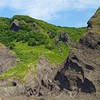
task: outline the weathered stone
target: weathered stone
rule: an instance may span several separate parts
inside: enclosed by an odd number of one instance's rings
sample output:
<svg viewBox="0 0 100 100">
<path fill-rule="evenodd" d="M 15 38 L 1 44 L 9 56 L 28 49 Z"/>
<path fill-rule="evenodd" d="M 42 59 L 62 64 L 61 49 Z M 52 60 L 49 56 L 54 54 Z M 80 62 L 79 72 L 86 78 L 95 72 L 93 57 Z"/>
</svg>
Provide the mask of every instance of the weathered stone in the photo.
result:
<svg viewBox="0 0 100 100">
<path fill-rule="evenodd" d="M 18 60 L 15 55 L 16 54 L 11 53 L 8 48 L 0 48 L 0 74 L 4 73 L 6 71 L 10 68 L 16 65 L 17 65 L 18 61 Z"/>
<path fill-rule="evenodd" d="M 65 43 L 67 45 L 68 44 L 72 45 L 72 41 L 69 36 L 68 33 L 64 32 L 61 32 L 57 38 L 55 38 L 55 46 L 56 44 L 59 48 L 60 46 L 59 42 L 61 41 Z"/>
<path fill-rule="evenodd" d="M 10 29 L 14 31 L 18 32 L 20 28 L 19 25 L 19 21 L 16 19 L 15 18 L 11 25 Z"/>
<path fill-rule="evenodd" d="M 36 74 L 34 78 L 33 73 L 29 72 L 29 76 L 28 74 L 25 78 L 25 83 L 21 85 L 22 84 L 19 84 L 14 80 L 12 84 L 13 87 L 9 88 L 5 87 L 6 88 L 0 88 L 0 94 L 6 96 L 18 96 L 18 97 L 23 95 L 29 97 L 31 97 L 26 99 L 33 100 L 31 99 L 42 100 L 74 100 L 72 99 L 79 100 L 100 100 L 100 75 L 99 77 L 100 71 L 100 34 L 96 34 L 100 31 L 99 25 L 100 27 L 100 24 L 96 24 L 92 23 L 98 21 L 100 18 L 99 19 L 100 13 L 100 11 L 99 8 L 95 15 L 91 18 L 88 24 L 88 29 L 86 33 L 79 41 L 74 47 L 67 58 L 62 64 L 58 65 L 59 68 L 57 68 L 57 66 L 52 64 L 47 60 L 45 56 L 42 56 L 36 65 Z M 9 54 L 5 49 L 2 51 L 3 50 L 0 51 L 1 57 L 3 53 L 4 61 Z M 65 32 L 63 35 L 62 33 L 57 41 L 59 41 L 59 39 L 63 41 L 66 41 L 66 39 Z M 7 53 L 5 56 L 5 50 Z M 35 99 L 33 96 L 33 95 L 36 97 Z M 16 98 L 13 100 L 17 100 L 17 98 Z M 6 100 L 10 100 L 12 99 L 8 99 Z M 95 29 L 96 27 L 96 31 Z"/>
</svg>

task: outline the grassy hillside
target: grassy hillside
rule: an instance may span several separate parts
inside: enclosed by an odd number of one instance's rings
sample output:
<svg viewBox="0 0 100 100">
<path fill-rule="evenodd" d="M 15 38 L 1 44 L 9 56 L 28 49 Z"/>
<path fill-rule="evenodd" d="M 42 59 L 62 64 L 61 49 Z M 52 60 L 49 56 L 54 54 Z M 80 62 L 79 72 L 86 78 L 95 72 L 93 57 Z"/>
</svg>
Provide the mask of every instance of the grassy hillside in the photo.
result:
<svg viewBox="0 0 100 100">
<path fill-rule="evenodd" d="M 53 25 L 48 23 L 41 20 L 34 19 L 30 17 L 26 16 L 16 15 L 15 17 L 14 15 L 11 19 L 5 18 L 0 17 L 0 42 L 6 45 L 7 46 L 9 46 L 13 53 L 14 51 L 20 60 L 20 61 L 18 65 L 8 70 L 7 72 L 0 76 L 1 79 L 11 77 L 18 77 L 22 80 L 28 71 L 29 67 L 33 70 L 34 74 L 35 72 L 35 65 L 38 61 L 41 56 L 44 55 L 45 55 L 50 62 L 55 64 L 59 64 L 65 60 L 69 53 L 69 52 L 71 49 L 72 48 L 70 44 L 66 44 L 64 40 L 60 40 L 59 37 L 62 33 L 66 33 L 69 38 L 71 39 L 72 43 L 72 44 L 77 42 L 83 34 L 85 32 L 86 28 L 78 28 L 62 27 Z M 59 39 L 59 44 L 58 46 L 55 42 L 56 40 L 58 41 Z M 19 30 L 15 31 L 16 27 Z"/>
</svg>

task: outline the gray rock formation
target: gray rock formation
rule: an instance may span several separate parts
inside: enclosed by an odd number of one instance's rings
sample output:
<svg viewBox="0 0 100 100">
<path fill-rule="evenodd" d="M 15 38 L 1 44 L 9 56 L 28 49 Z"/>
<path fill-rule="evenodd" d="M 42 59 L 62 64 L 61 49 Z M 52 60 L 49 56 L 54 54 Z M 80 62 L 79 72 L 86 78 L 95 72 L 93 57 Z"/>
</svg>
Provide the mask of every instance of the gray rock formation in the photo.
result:
<svg viewBox="0 0 100 100">
<path fill-rule="evenodd" d="M 0 74 L 4 73 L 6 71 L 13 66 L 14 66 L 18 63 L 18 59 L 16 58 L 15 54 L 12 54 L 14 53 L 10 52 L 8 48 L 4 47 L 5 48 L 0 48 Z"/>
<path fill-rule="evenodd" d="M 19 84 L 14 81 L 13 83 L 13 87 L 9 88 L 4 88 L 0 90 L 0 94 L 4 94 L 7 96 L 23 96 L 32 97 L 30 98 L 27 99 L 34 99 L 33 95 L 39 99 L 37 100 L 74 100 L 100 100 L 100 56 L 100 34 L 97 33 L 100 32 L 100 27 L 99 29 L 100 24 L 99 23 L 95 23 L 94 25 L 95 20 L 99 20 L 95 22 L 97 22 L 100 20 L 100 16 L 99 18 L 100 13 L 100 9 L 98 9 L 98 10 L 94 16 L 89 20 L 88 24 L 88 28 L 86 33 L 73 48 L 70 53 L 68 57 L 65 61 L 65 62 L 57 66 L 60 67 L 58 69 L 56 65 L 51 64 L 44 56 L 42 56 L 36 65 L 36 73 L 31 72 L 31 68 L 29 73 L 30 74 L 25 77 L 25 83 L 21 85 L 22 84 Z M 62 36 L 61 34 L 61 39 L 66 39 L 64 35 Z"/>
<path fill-rule="evenodd" d="M 10 29 L 16 32 L 18 32 L 20 28 L 19 25 L 19 21 L 16 19 L 15 18 L 11 25 Z"/>
<path fill-rule="evenodd" d="M 26 83 L 25 87 L 26 85 L 29 91 L 30 89 L 28 96 L 34 95 L 39 96 L 43 96 L 50 95 L 54 86 L 53 81 L 53 80 L 55 76 L 57 71 L 55 67 L 57 66 L 52 64 L 44 57 L 46 56 L 42 56 L 39 61 L 36 65 L 36 74 L 34 78 L 34 75 L 31 71 L 30 73 L 25 79 Z M 25 91 L 27 91 L 26 89 Z"/>
<path fill-rule="evenodd" d="M 66 44 L 72 44 L 72 42 L 70 38 L 66 32 L 61 32 L 57 38 L 55 40 L 55 46 L 56 44 L 59 48 L 60 45 L 59 42 L 61 41 L 65 43 Z"/>
<path fill-rule="evenodd" d="M 100 7 L 99 7 L 95 14 L 94 14 L 88 22 L 88 30 L 93 33 L 97 33 L 100 34 Z"/>
<path fill-rule="evenodd" d="M 88 93 L 93 94 L 90 96 L 94 96 L 92 95 L 95 94 L 97 95 L 91 98 L 95 98 L 95 100 L 97 100 L 96 97 L 100 97 L 100 76 L 99 78 L 100 70 L 100 38 L 100 34 L 97 33 L 100 32 L 100 25 L 98 21 L 100 21 L 100 16 L 99 18 L 100 13 L 100 9 L 98 9 L 95 15 L 89 20 L 88 24 L 88 28 L 86 33 L 79 41 L 70 53 L 68 57 L 64 63 L 60 68 L 55 78 L 55 80 L 59 82 L 59 86 L 62 90 L 66 90 L 72 91 L 73 96 L 74 95 L 78 94 L 83 93 Z M 80 98 L 79 100 L 81 100 Z M 76 91 L 76 94 L 75 93 Z"/>
</svg>

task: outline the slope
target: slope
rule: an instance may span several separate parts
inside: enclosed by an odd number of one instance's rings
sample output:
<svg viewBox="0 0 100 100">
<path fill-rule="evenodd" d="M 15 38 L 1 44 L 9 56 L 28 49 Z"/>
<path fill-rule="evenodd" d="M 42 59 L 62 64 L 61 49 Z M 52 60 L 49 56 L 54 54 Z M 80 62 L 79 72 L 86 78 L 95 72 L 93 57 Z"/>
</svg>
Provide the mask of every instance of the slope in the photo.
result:
<svg viewBox="0 0 100 100">
<path fill-rule="evenodd" d="M 32 18 L 28 16 L 17 15 L 15 16 L 14 16 L 10 19 L 1 17 L 0 20 L 0 42 L 4 44 L 12 50 L 12 52 L 16 53 L 17 58 L 21 59 L 20 60 L 20 62 L 14 67 L 10 69 L 5 73 L 0 76 L 1 79 L 12 77 L 17 77 L 21 80 L 23 80 L 23 79 L 27 73 L 29 68 L 28 66 L 31 65 L 30 67 L 34 72 L 35 70 L 35 66 L 38 61 L 42 55 L 46 56 L 48 60 L 52 63 L 57 64 L 59 64 L 64 61 L 66 57 L 69 53 L 70 49 L 71 49 L 72 45 L 78 41 L 85 31 L 86 28 L 73 28 L 56 26 L 43 21 Z"/>
</svg>

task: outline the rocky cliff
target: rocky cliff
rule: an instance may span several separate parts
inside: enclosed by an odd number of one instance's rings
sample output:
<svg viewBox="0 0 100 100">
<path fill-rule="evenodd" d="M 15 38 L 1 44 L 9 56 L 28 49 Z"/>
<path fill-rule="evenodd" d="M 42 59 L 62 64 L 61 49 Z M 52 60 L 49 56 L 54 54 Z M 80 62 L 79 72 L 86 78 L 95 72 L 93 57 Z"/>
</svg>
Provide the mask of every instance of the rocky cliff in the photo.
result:
<svg viewBox="0 0 100 100">
<path fill-rule="evenodd" d="M 100 22 L 99 24 L 100 18 L 100 10 L 99 8 L 93 17 L 88 21 L 88 25 L 87 30 L 85 35 L 81 37 L 81 38 L 78 42 L 73 48 L 70 53 L 67 59 L 61 64 L 57 66 L 50 63 L 46 58 L 47 57 L 42 56 L 36 65 L 36 72 L 34 72 L 34 76 L 31 70 L 28 75 L 27 74 L 24 80 L 25 82 L 24 84 L 20 84 L 16 82 L 12 83 L 15 84 L 17 84 L 12 86 L 14 87 L 8 88 L 7 87 L 0 90 L 0 94 L 7 96 L 22 96 L 30 97 L 34 96 L 42 98 L 40 99 L 43 100 L 66 100 L 64 99 L 70 100 L 74 99 L 75 100 L 100 100 L 100 56 Z"/>
<path fill-rule="evenodd" d="M 58 72 L 55 78 L 59 83 L 59 86 L 61 90 L 67 90 L 72 91 L 73 96 L 79 93 L 88 93 L 94 95 L 92 94 L 96 94 L 97 95 L 93 97 L 96 100 L 96 96 L 99 97 L 100 97 L 100 75 L 99 77 L 100 71 L 100 38 L 100 33 L 99 35 L 100 29 L 100 23 L 99 25 L 100 17 L 100 9 L 97 10 L 97 11 L 88 22 L 88 25 L 86 33 L 79 41 L 74 47 L 72 51 L 70 52 L 69 56 L 64 63 Z M 79 100 L 81 100 L 80 98 Z"/>
<path fill-rule="evenodd" d="M 99 14 L 100 16 L 100 9 L 97 10 L 97 11 L 88 22 L 88 25 L 86 33 L 84 36 L 82 36 L 78 43 L 74 46 L 70 53 L 68 57 L 63 64 L 59 65 L 59 69 L 54 69 L 57 71 L 52 70 L 46 71 L 47 69 L 47 67 L 45 67 L 45 71 L 47 72 L 43 75 L 45 75 L 43 78 L 42 76 L 41 82 L 42 86 L 43 86 L 47 89 L 49 89 L 50 93 L 57 96 L 64 92 L 65 94 L 69 94 L 71 96 L 69 97 L 81 96 L 78 94 L 83 94 L 83 95 L 88 93 L 92 97 L 96 99 L 94 100 L 98 100 L 98 97 L 100 97 L 100 76 L 99 78 L 100 70 L 100 36 L 99 31 L 100 33 L 100 25 L 99 23 L 100 19 Z M 51 77 L 53 73 L 53 75 L 54 76 L 50 79 L 46 73 L 48 72 Z M 42 75 L 44 72 L 42 72 L 43 69 L 41 69 Z M 40 71 L 37 70 L 38 73 L 40 73 Z M 48 85 L 50 85 L 50 88 L 48 88 Z M 45 94 L 46 96 L 48 92 L 46 92 Z M 41 95 L 44 95 L 42 92 L 41 93 Z M 48 70 L 49 68 L 51 66 L 48 66 Z M 84 96 L 83 99 L 85 99 Z M 51 71 L 52 73 L 50 73 Z M 56 75 L 55 73 L 56 71 Z M 44 77 L 46 76 L 46 78 Z M 81 100 L 80 98 L 79 100 Z M 44 81 L 45 80 L 47 81 Z"/>
<path fill-rule="evenodd" d="M 0 46 L 0 74 L 4 73 L 6 71 L 13 66 L 17 65 L 18 60 L 15 55 L 14 53 L 10 52 L 9 48 L 6 48 L 3 44 L 1 45 Z"/>
</svg>

